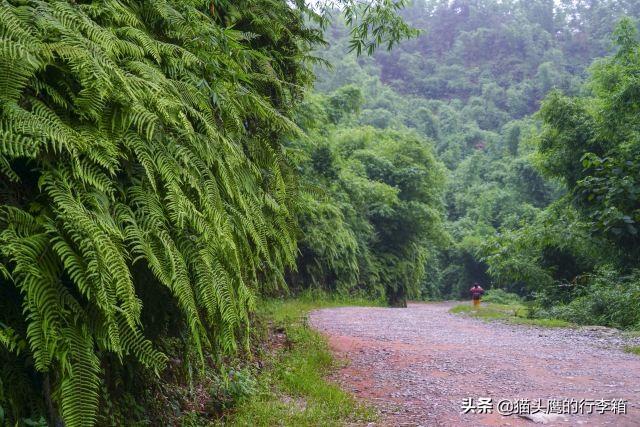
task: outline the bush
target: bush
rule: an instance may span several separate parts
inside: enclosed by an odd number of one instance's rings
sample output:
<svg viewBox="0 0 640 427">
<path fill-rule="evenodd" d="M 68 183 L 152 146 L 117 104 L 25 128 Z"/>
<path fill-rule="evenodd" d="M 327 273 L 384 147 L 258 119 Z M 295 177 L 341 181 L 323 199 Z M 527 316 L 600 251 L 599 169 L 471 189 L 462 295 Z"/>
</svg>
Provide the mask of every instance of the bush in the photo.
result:
<svg viewBox="0 0 640 427">
<path fill-rule="evenodd" d="M 266 7 L 255 1 L 216 2 L 167 0 L 162 2 L 20 1 L 0 3 L 0 311 L 0 399 L 6 424 L 13 425 L 26 416 L 47 415 L 51 425 L 90 426 L 97 422 L 101 382 L 113 379 L 117 371 L 138 364 L 156 374 L 167 367 L 168 357 L 156 348 L 154 331 L 164 331 L 171 336 L 182 336 L 199 352 L 232 353 L 247 342 L 250 311 L 254 308 L 256 291 L 283 285 L 285 267 L 294 264 L 296 251 L 294 188 L 280 138 L 299 131 L 291 121 L 292 111 L 312 73 L 305 65 L 304 54 L 320 35 L 308 29 L 302 11 L 283 1 L 269 2 L 273 19 L 262 19 Z M 29 391 L 18 390 L 15 375 L 28 379 Z M 117 361 L 105 369 L 107 357 Z"/>
<path fill-rule="evenodd" d="M 210 413 L 220 414 L 224 411 L 234 407 L 252 395 L 256 393 L 256 382 L 253 376 L 249 370 L 245 369 L 223 369 L 220 376 L 216 377 L 210 390 L 210 394 L 212 398 L 208 409 Z"/>
<path fill-rule="evenodd" d="M 587 286 L 581 291 L 579 296 L 568 304 L 551 307 L 546 313 L 550 316 L 580 324 L 600 325 L 618 328 L 633 329 L 640 329 L 640 271 L 636 271 L 628 277 L 619 277 L 615 270 L 606 268 L 599 271 L 591 277 Z"/>
<path fill-rule="evenodd" d="M 521 297 L 514 293 L 507 292 L 502 289 L 492 289 L 487 291 L 486 291 L 483 297 L 484 302 L 500 304 L 508 305 L 515 304 L 522 304 L 522 300 Z"/>
</svg>

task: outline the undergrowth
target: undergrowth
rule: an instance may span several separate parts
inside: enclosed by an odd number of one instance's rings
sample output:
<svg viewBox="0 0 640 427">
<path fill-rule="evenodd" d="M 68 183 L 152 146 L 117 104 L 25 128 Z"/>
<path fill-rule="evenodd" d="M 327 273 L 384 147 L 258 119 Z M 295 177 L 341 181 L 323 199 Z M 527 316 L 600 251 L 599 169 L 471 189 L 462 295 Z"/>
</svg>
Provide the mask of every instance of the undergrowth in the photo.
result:
<svg viewBox="0 0 640 427">
<path fill-rule="evenodd" d="M 484 298 L 481 306 L 477 308 L 468 303 L 457 305 L 450 310 L 451 313 L 468 315 L 485 320 L 498 320 L 507 322 L 513 324 L 518 324 L 545 327 L 571 327 L 573 324 L 564 320 L 552 318 L 542 318 L 536 317 L 535 309 L 526 305 L 517 298 L 507 297 L 503 298 Z M 495 300 L 510 301 L 507 303 L 501 303 L 486 302 L 487 299 L 490 301 Z"/>
<path fill-rule="evenodd" d="M 640 356 L 640 346 L 627 346 L 624 348 L 625 352 L 633 354 Z"/>
<path fill-rule="evenodd" d="M 319 308 L 349 305 L 370 305 L 379 303 L 357 298 L 329 297 L 317 294 L 305 294 L 295 299 L 283 300 L 263 300 L 259 306 L 255 321 L 262 346 L 255 356 L 257 369 L 255 394 L 241 403 L 233 410 L 227 413 L 220 423 L 233 426 L 264 426 L 279 425 L 294 426 L 317 425 L 342 425 L 346 423 L 371 421 L 375 419 L 375 412 L 359 403 L 350 395 L 326 379 L 327 374 L 340 363 L 331 356 L 326 339 L 307 325 L 308 312 Z"/>
</svg>

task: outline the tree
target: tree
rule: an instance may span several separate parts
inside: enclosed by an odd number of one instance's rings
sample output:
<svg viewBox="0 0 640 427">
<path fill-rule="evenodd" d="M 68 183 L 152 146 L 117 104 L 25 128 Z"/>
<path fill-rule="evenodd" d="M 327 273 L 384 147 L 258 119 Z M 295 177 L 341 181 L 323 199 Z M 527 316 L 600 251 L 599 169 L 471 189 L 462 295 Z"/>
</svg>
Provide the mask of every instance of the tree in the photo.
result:
<svg viewBox="0 0 640 427">
<path fill-rule="evenodd" d="M 369 245 L 379 283 L 383 287 L 388 303 L 392 306 L 405 306 L 407 298 L 419 294 L 428 255 L 437 242 L 443 238 L 441 193 L 444 182 L 443 171 L 428 145 L 411 133 L 399 131 L 378 131 L 368 128 L 343 130 L 339 137 L 340 147 L 351 147 L 342 152 L 355 182 L 349 185 L 348 190 L 356 209 L 371 225 L 374 237 Z M 366 182 L 366 192 L 360 189 Z"/>
<path fill-rule="evenodd" d="M 638 57 L 639 46 L 634 23 L 625 18 L 613 34 L 619 50 L 614 56 L 596 63 L 592 69 L 592 75 L 589 85 L 592 91 L 592 96 L 569 98 L 555 93 L 546 98 L 540 113 L 545 126 L 539 142 L 540 164 L 549 176 L 561 178 L 572 193 L 575 206 L 586 215 L 595 230 L 608 237 L 633 257 L 638 247 L 640 212 L 640 183 L 638 179 L 640 168 L 640 149 L 638 129 L 638 115 L 640 104 L 635 76 L 640 68 Z"/>
</svg>

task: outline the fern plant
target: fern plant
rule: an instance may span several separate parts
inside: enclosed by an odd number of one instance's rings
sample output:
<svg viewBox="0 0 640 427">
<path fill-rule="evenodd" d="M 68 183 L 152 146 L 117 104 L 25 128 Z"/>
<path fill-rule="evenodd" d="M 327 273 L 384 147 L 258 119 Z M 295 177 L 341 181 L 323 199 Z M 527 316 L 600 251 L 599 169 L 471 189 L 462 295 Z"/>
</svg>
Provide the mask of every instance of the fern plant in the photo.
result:
<svg viewBox="0 0 640 427">
<path fill-rule="evenodd" d="M 204 348 L 229 353 L 248 341 L 249 316 L 257 292 L 284 286 L 283 272 L 296 259 L 295 212 L 297 208 L 295 178 L 282 145 L 283 137 L 299 132 L 290 117 L 311 79 L 309 50 L 319 42 L 334 5 L 343 10 L 354 27 L 353 39 L 368 51 L 380 44 L 390 45 L 415 33 L 398 18 L 397 11 L 404 1 L 379 0 L 370 8 L 351 0 L 340 0 L 318 10 L 316 2 L 275 0 L 0 0 L 0 367 L 0 405 L 11 423 L 46 411 L 55 423 L 60 417 L 68 427 L 95 424 L 105 354 L 126 364 L 132 358 L 150 370 L 162 371 L 167 357 L 155 348 L 148 330 L 154 329 L 152 295 L 168 295 L 164 307 L 176 307 L 201 360 Z M 16 372 L 44 391 L 44 398 L 26 399 L 39 393 L 12 392 Z"/>
<path fill-rule="evenodd" d="M 2 0 L 0 9 L 0 345 L 4 346 L 0 362 L 27 352 L 35 370 L 52 382 L 55 409 L 67 426 L 92 425 L 95 421 L 101 370 L 99 354 L 109 351 L 122 359 L 131 356 L 150 369 L 161 371 L 167 359 L 145 335 L 141 315 L 145 302 L 139 297 L 141 288 L 165 286 L 180 309 L 194 345 L 232 351 L 247 338 L 248 311 L 252 308 L 258 280 L 280 286 L 284 267 L 294 261 L 296 246 L 293 231 L 291 187 L 280 143 L 281 135 L 297 131 L 287 115 L 310 75 L 303 62 L 306 46 L 318 37 L 317 31 L 304 29 L 301 13 L 284 2 L 235 2 L 233 6 L 198 0 L 97 0 L 89 2 Z M 0 406 L 6 407 L 17 400 L 7 399 L 11 385 L 3 381 Z M 136 271 L 150 272 L 151 282 L 136 281 Z M 279 25 L 269 25 L 275 15 Z"/>
</svg>

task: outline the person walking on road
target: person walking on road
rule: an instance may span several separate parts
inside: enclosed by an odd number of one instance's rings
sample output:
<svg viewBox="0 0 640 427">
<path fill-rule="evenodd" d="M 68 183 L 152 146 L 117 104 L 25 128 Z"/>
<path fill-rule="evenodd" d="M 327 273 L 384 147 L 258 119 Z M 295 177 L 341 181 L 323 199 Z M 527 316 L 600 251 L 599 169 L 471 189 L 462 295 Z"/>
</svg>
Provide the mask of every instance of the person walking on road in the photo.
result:
<svg viewBox="0 0 640 427">
<path fill-rule="evenodd" d="M 480 283 L 475 282 L 470 290 L 472 296 L 473 304 L 474 308 L 478 308 L 480 305 L 481 296 L 483 295 L 484 291 L 484 289 L 478 284 Z"/>
</svg>

